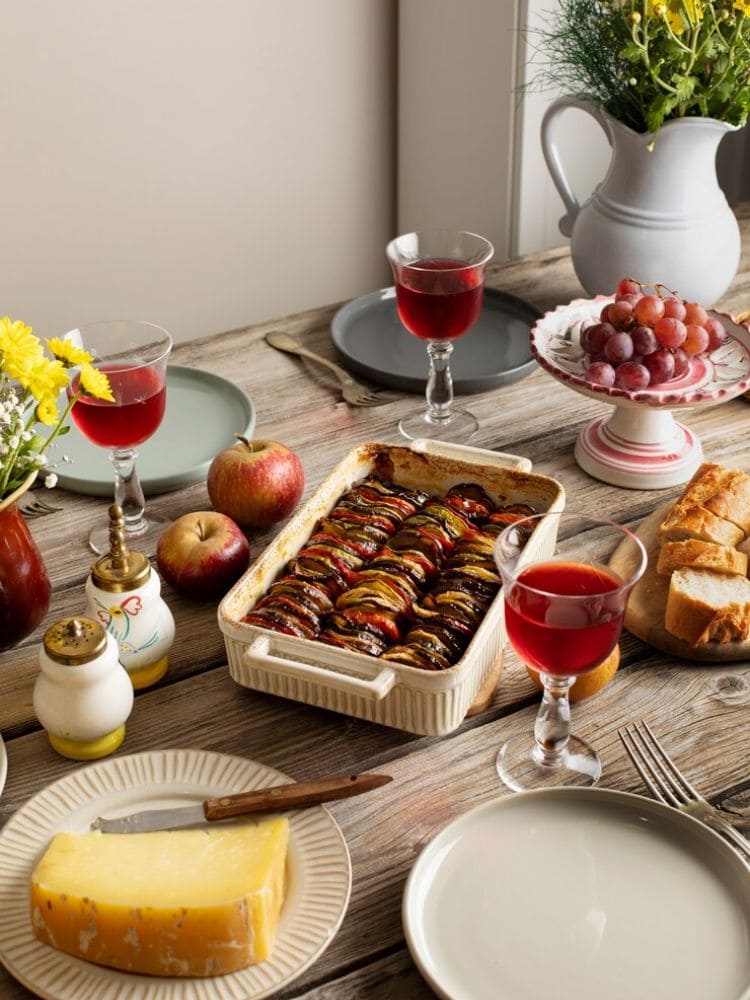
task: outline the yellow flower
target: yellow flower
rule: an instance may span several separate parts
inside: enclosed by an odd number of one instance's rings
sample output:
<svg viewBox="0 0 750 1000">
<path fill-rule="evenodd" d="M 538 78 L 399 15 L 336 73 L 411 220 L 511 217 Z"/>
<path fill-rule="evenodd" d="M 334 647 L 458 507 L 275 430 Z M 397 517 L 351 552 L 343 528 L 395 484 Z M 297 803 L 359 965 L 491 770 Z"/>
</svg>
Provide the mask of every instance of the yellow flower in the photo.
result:
<svg viewBox="0 0 750 1000">
<path fill-rule="evenodd" d="M 12 322 L 7 316 L 0 319 L 0 362 L 3 372 L 10 378 L 20 380 L 26 376 L 37 362 L 45 357 L 40 341 L 32 333 L 31 328 L 19 321 Z"/>
<path fill-rule="evenodd" d="M 656 16 L 667 21 L 672 32 L 677 35 L 681 34 L 685 27 L 682 13 L 683 1 L 685 11 L 690 24 L 695 26 L 703 19 L 703 0 L 672 0 L 657 2 L 653 0 L 648 0 L 646 8 L 646 16 Z M 750 0 L 738 0 L 736 1 L 750 4 Z"/>
<path fill-rule="evenodd" d="M 111 391 L 109 381 L 106 375 L 89 364 L 82 364 L 80 374 L 80 387 L 89 395 L 102 400 L 110 402 L 116 402 Z"/>
<path fill-rule="evenodd" d="M 750 0 L 734 0 L 733 8 L 738 10 L 742 12 L 745 16 L 750 16 Z"/>
<path fill-rule="evenodd" d="M 53 426 L 59 421 L 59 414 L 55 398 L 50 397 L 46 397 L 41 399 L 37 407 L 36 414 L 37 420 L 46 425 Z"/>
<path fill-rule="evenodd" d="M 22 375 L 17 376 L 19 383 L 30 391 L 34 398 L 39 401 L 48 396 L 55 396 L 68 385 L 69 377 L 60 360 L 51 360 L 42 354 Z"/>
<path fill-rule="evenodd" d="M 58 338 L 52 338 L 46 340 L 47 347 L 53 354 L 57 358 L 67 365 L 65 367 L 81 365 L 92 362 L 92 356 L 87 352 L 77 347 L 70 341 L 65 341 Z"/>
</svg>

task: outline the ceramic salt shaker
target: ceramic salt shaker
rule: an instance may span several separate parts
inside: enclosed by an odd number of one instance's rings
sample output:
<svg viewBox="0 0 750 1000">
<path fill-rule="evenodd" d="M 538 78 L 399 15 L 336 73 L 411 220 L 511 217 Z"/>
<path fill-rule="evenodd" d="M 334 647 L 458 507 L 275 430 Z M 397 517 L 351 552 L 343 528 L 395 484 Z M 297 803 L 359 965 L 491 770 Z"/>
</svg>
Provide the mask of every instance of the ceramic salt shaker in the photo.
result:
<svg viewBox="0 0 750 1000">
<path fill-rule="evenodd" d="M 123 512 L 118 504 L 109 507 L 110 529 L 110 551 L 94 563 L 86 583 L 86 614 L 102 624 L 118 645 L 120 661 L 127 671 L 134 689 L 146 688 L 160 680 L 168 666 L 167 653 L 174 640 L 175 628 L 173 616 L 160 594 L 161 586 L 159 577 L 144 554 L 127 548 L 125 541 Z"/>
<path fill-rule="evenodd" d="M 134 698 L 132 685 L 126 671 L 119 661 L 117 644 L 100 623 L 82 616 L 58 620 L 45 631 L 39 655 L 40 671 L 34 686 L 33 705 L 37 718 L 46 731 L 51 747 L 61 755 L 76 760 L 92 760 L 108 755 L 120 746 L 125 736 L 125 723 L 131 712 Z"/>
</svg>

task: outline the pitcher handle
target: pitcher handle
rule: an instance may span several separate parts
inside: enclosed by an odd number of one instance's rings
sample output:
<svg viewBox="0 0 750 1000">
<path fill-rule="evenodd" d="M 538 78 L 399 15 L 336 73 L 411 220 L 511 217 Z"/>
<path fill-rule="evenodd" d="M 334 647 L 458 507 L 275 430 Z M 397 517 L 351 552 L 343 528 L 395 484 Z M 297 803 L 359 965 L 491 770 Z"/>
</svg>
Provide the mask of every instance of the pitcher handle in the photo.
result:
<svg viewBox="0 0 750 1000">
<path fill-rule="evenodd" d="M 555 186 L 563 201 L 566 211 L 559 221 L 559 229 L 566 238 L 572 236 L 573 228 L 580 209 L 580 205 L 573 191 L 563 168 L 557 141 L 559 132 L 561 113 L 565 110 L 573 108 L 586 112 L 600 124 L 611 146 L 612 134 L 608 117 L 601 108 L 583 99 L 564 96 L 552 102 L 544 114 L 541 125 L 541 141 L 544 158 Z"/>
</svg>

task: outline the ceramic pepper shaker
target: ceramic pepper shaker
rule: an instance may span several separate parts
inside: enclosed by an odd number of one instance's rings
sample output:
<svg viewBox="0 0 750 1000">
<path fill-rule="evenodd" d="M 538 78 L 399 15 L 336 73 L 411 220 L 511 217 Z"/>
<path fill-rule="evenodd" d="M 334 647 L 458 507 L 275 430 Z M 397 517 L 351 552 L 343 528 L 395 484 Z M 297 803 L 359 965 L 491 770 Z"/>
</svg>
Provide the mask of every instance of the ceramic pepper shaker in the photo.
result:
<svg viewBox="0 0 750 1000">
<path fill-rule="evenodd" d="M 47 732 L 50 744 L 60 755 L 76 760 L 90 760 L 105 756 L 118 748 L 125 737 L 125 723 L 131 712 L 134 698 L 132 685 L 126 671 L 119 661 L 117 643 L 101 624 L 83 616 L 58 620 L 46 630 L 39 655 L 40 671 L 34 686 L 33 705 L 38 719 Z"/>
<path fill-rule="evenodd" d="M 136 690 L 157 682 L 165 674 L 168 664 L 167 653 L 174 639 L 175 627 L 172 614 L 160 594 L 161 584 L 158 576 L 143 553 L 128 549 L 125 542 L 123 513 L 120 505 L 114 504 L 109 507 L 110 529 L 110 551 L 94 563 L 85 587 L 87 601 L 86 613 L 104 626 L 118 644 L 120 661 L 127 671 Z"/>
</svg>

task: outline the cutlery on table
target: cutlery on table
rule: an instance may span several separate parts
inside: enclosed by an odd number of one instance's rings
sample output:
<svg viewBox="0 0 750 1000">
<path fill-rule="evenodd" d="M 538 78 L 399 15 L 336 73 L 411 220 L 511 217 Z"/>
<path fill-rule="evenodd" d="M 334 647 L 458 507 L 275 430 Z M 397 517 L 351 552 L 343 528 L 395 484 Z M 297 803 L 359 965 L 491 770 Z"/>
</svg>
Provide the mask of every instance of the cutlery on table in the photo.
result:
<svg viewBox="0 0 750 1000">
<path fill-rule="evenodd" d="M 618 735 L 629 757 L 652 795 L 666 804 L 674 807 L 701 821 L 725 837 L 746 860 L 750 861 L 750 842 L 733 826 L 744 821 L 742 817 L 718 809 L 701 796 L 674 764 L 645 721 L 625 726 L 618 730 Z"/>
<path fill-rule="evenodd" d="M 131 833 L 178 828 L 240 816 L 307 807 L 330 801 L 352 797 L 385 785 L 392 780 L 391 775 L 366 773 L 359 775 L 322 778 L 305 782 L 291 783 L 232 794 L 186 806 L 144 810 L 126 816 L 109 819 L 100 816 L 91 823 L 91 828 L 106 833 Z"/>
<path fill-rule="evenodd" d="M 53 506 L 37 496 L 35 492 L 27 492 L 16 501 L 19 508 L 24 517 L 30 519 L 61 511 L 63 507 Z"/>
<path fill-rule="evenodd" d="M 272 331 L 265 335 L 265 340 L 270 346 L 285 352 L 309 359 L 330 370 L 337 378 L 341 386 L 343 399 L 352 405 L 366 407 L 383 405 L 402 398 L 397 394 L 385 391 L 371 389 L 353 378 L 346 370 L 337 364 L 305 347 L 293 337 L 281 331 Z"/>
</svg>

